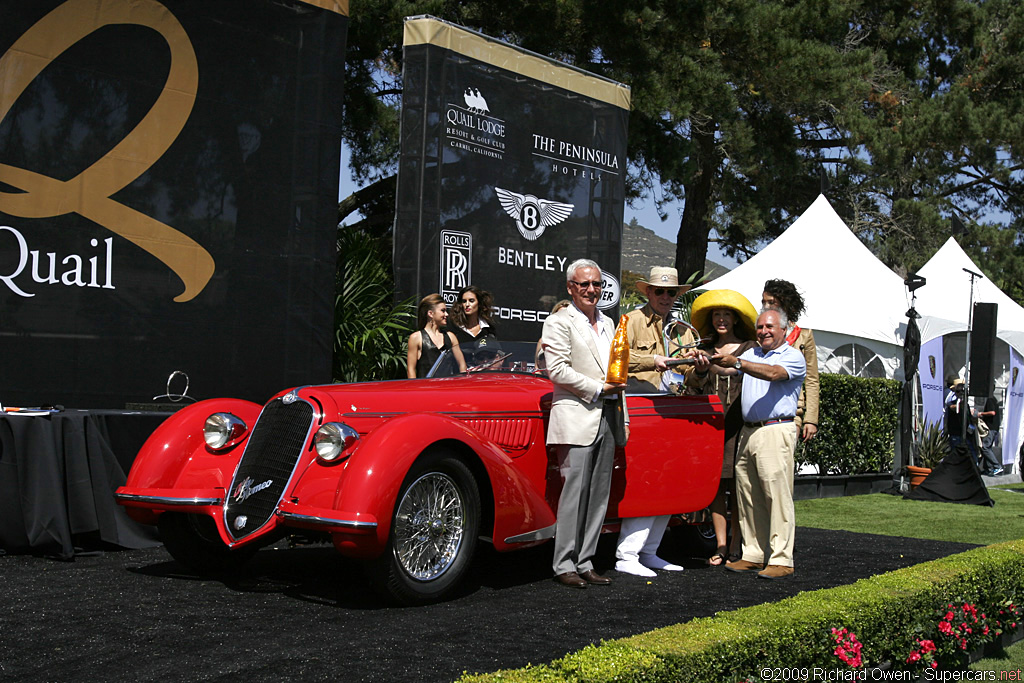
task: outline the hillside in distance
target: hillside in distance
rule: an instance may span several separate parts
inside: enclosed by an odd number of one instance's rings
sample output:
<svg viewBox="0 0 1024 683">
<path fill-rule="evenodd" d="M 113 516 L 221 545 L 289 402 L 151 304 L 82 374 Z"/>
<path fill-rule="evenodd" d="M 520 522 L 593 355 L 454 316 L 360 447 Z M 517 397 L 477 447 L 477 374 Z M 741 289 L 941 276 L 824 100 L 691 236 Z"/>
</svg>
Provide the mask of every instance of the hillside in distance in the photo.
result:
<svg viewBox="0 0 1024 683">
<path fill-rule="evenodd" d="M 623 229 L 621 270 L 640 274 L 646 277 L 654 266 L 674 266 L 676 244 L 661 237 L 653 231 L 638 224 L 625 223 Z M 719 277 L 731 269 L 711 260 L 705 259 L 705 278 L 709 280 Z M 691 275 L 680 273 L 680 279 L 685 281 Z"/>
</svg>

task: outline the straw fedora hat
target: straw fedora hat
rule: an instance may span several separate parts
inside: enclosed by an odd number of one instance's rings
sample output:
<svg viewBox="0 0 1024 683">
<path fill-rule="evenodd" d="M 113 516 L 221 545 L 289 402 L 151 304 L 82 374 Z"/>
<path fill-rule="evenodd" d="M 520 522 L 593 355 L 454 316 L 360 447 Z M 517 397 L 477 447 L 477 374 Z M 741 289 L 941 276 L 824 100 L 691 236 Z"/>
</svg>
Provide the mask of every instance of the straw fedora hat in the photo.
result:
<svg viewBox="0 0 1024 683">
<path fill-rule="evenodd" d="M 735 334 L 742 339 L 754 339 L 755 335 L 757 315 L 756 309 L 745 296 L 733 290 L 722 289 L 709 291 L 702 294 L 695 299 L 691 307 L 690 322 L 700 333 L 702 337 L 712 335 L 711 314 L 715 309 L 725 308 L 732 310 L 737 316 Z"/>
<path fill-rule="evenodd" d="M 648 299 L 650 298 L 647 292 L 650 287 L 675 288 L 679 290 L 678 294 L 686 293 L 692 286 L 685 284 L 679 285 L 677 269 L 669 267 L 652 267 L 650 273 L 649 280 L 638 280 L 636 284 L 637 290 Z"/>
</svg>

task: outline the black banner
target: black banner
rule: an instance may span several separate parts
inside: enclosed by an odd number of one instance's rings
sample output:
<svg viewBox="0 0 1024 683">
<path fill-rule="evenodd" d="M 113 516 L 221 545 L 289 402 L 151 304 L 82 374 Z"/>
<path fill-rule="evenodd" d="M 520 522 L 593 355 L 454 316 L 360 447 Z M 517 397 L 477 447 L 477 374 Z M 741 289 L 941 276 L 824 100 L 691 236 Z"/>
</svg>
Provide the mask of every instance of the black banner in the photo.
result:
<svg viewBox="0 0 1024 683">
<path fill-rule="evenodd" d="M 0 11 L 0 336 L 5 362 L 0 381 L 0 400 L 6 405 L 62 404 L 83 407 L 120 407 L 165 393 L 168 376 L 176 370 L 188 374 L 193 397 L 229 395 L 261 401 L 284 386 L 330 381 L 343 68 L 348 0 L 251 0 L 245 3 L 174 0 L 40 0 L 5 4 Z"/>
<path fill-rule="evenodd" d="M 440 292 L 451 305 L 462 287 L 472 283 L 494 294 L 502 339 L 534 339 L 539 337 L 541 324 L 555 302 L 566 297 L 565 268 L 577 258 L 591 258 L 601 266 L 607 284 L 600 307 L 613 315 L 618 305 L 629 92 L 626 87 L 433 18 L 419 17 L 405 20 L 403 108 L 394 259 L 399 298 Z"/>
</svg>

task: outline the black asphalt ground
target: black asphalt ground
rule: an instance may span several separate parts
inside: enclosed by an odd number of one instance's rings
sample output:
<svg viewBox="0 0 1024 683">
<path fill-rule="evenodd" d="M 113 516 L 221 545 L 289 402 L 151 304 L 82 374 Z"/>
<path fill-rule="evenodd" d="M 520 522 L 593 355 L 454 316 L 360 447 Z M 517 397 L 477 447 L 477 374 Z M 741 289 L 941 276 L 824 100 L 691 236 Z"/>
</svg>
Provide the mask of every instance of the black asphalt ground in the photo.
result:
<svg viewBox="0 0 1024 683">
<path fill-rule="evenodd" d="M 500 556 L 492 551 L 480 553 L 464 590 L 446 603 L 414 608 L 388 608 L 370 591 L 357 565 L 324 546 L 261 550 L 243 577 L 229 583 L 190 576 L 160 548 L 100 553 L 65 562 L 20 555 L 0 556 L 0 681 L 359 681 L 424 683 L 455 680 L 463 671 L 490 671 L 549 661 L 601 640 L 622 637 L 718 612 L 780 599 L 802 591 L 847 584 L 861 578 L 959 552 L 970 545 L 799 528 L 797 536 L 796 575 L 784 581 L 769 581 L 706 567 L 697 559 L 686 561 L 687 571 L 648 580 L 611 572 L 614 537 L 603 539 L 597 569 L 613 578 L 614 585 L 580 590 L 564 588 L 550 580 L 550 545 Z"/>
</svg>

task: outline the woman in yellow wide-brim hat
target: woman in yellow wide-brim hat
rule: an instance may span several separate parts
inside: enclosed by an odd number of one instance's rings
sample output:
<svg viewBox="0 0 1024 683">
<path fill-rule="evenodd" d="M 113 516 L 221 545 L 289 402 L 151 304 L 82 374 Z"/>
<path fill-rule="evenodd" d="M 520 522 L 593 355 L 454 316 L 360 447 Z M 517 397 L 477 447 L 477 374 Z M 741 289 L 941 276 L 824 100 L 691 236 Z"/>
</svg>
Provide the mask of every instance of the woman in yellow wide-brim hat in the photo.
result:
<svg viewBox="0 0 1024 683">
<path fill-rule="evenodd" d="M 721 566 L 728 560 L 739 559 L 741 543 L 734 480 L 734 466 L 739 432 L 743 424 L 740 401 L 742 378 L 719 374 L 717 366 L 712 365 L 704 374 L 691 373 L 687 381 L 688 386 L 697 393 L 707 395 L 719 395 L 726 415 L 723 464 L 719 488 L 710 508 L 717 544 L 716 552 L 708 561 L 709 566 Z M 699 296 L 692 304 L 690 321 L 716 354 L 729 354 L 738 356 L 756 344 L 755 335 L 757 312 L 749 300 L 734 290 L 712 290 Z M 726 511 L 731 515 L 731 524 L 727 523 Z M 730 526 L 732 538 L 730 542 L 727 532 Z M 712 349 L 704 346 L 710 354 Z"/>
</svg>

